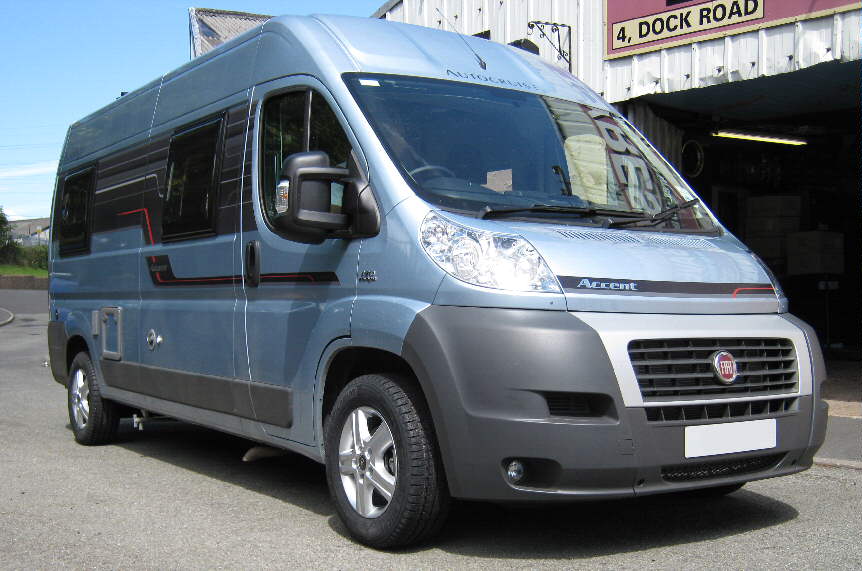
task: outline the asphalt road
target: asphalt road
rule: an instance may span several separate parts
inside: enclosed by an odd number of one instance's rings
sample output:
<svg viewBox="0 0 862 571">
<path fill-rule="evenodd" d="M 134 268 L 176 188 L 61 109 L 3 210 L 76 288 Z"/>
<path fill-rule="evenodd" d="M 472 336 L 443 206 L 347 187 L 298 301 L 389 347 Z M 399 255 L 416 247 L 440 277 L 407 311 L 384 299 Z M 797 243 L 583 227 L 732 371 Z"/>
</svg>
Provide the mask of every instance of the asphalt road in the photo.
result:
<svg viewBox="0 0 862 571">
<path fill-rule="evenodd" d="M 28 290 L 0 289 L 0 307 L 15 313 L 38 314 L 47 314 L 48 310 L 48 292 L 44 290 Z M 0 322 L 3 322 L 7 316 L 5 313 L 0 316 Z"/>
<path fill-rule="evenodd" d="M 166 422 L 139 433 L 124 425 L 119 444 L 87 448 L 74 443 L 68 425 L 64 392 L 42 364 L 46 354 L 45 315 L 18 313 L 16 320 L 0 330 L 0 568 L 287 568 L 556 568 L 859 568 L 862 564 L 860 509 L 862 502 L 862 471 L 819 467 L 794 476 L 752 483 L 731 496 L 713 501 L 668 497 L 517 510 L 485 504 L 461 504 L 441 536 L 432 545 L 397 553 L 376 552 L 350 541 L 333 510 L 320 466 L 295 454 L 247 463 L 240 461 L 250 442 L 178 422 Z"/>
</svg>

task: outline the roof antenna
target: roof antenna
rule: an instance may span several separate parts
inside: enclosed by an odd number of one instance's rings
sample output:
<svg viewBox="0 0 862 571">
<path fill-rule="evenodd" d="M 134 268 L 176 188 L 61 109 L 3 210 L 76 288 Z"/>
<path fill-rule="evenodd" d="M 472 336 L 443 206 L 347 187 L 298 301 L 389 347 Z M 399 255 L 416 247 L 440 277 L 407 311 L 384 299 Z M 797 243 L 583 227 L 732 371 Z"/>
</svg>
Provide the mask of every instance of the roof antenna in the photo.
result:
<svg viewBox="0 0 862 571">
<path fill-rule="evenodd" d="M 487 64 L 479 54 L 474 50 L 470 46 L 466 41 L 463 36 L 464 36 L 441 11 L 439 8 L 435 8 L 437 12 L 449 25 L 459 36 L 459 37 L 465 45 L 473 54 L 476 58 L 482 70 L 487 70 Z"/>
</svg>

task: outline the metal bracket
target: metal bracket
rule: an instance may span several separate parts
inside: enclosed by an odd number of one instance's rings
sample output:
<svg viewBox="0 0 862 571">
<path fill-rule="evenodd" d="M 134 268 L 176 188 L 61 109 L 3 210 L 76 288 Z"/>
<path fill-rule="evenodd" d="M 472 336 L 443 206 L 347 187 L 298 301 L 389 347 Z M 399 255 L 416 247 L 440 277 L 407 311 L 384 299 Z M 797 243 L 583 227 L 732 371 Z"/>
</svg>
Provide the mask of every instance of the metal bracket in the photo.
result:
<svg viewBox="0 0 862 571">
<path fill-rule="evenodd" d="M 527 34 L 531 35 L 534 30 L 538 29 L 541 38 L 545 38 L 557 53 L 557 59 L 567 62 L 569 72 L 572 73 L 571 53 L 572 49 L 572 27 L 566 24 L 538 21 L 529 21 Z M 563 50 L 563 41 L 561 31 L 564 27 L 567 31 L 567 35 L 568 51 Z M 556 44 L 551 35 L 556 35 Z M 548 32 L 545 28 L 549 28 Z"/>
<path fill-rule="evenodd" d="M 132 418 L 133 428 L 143 432 L 145 422 L 160 421 L 176 421 L 174 418 L 156 414 L 155 415 L 148 411 L 141 409 L 140 414 L 133 414 Z"/>
</svg>

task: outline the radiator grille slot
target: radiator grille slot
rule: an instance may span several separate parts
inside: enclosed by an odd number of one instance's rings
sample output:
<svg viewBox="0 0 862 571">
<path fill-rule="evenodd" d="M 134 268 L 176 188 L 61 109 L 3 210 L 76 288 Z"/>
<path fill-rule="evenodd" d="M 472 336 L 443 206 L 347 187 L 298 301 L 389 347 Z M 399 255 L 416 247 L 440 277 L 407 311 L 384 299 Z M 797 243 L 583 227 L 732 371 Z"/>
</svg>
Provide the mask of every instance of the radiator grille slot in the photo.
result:
<svg viewBox="0 0 862 571">
<path fill-rule="evenodd" d="M 645 407 L 647 420 L 651 422 L 675 422 L 698 421 L 721 419 L 755 419 L 776 416 L 782 413 L 798 411 L 798 401 L 797 397 L 785 398 L 754 401 L 682 406 L 667 406 Z"/>
<path fill-rule="evenodd" d="M 679 482 L 711 479 L 758 472 L 773 468 L 780 462 L 785 454 L 781 453 L 733 460 L 666 466 L 661 468 L 662 477 L 665 481 L 674 482 Z"/>
<path fill-rule="evenodd" d="M 751 395 L 764 395 L 796 392 L 798 388 L 798 376 L 796 356 L 792 342 L 786 339 L 743 338 L 716 338 L 712 339 L 680 339 L 634 340 L 629 343 L 628 352 L 644 401 L 655 402 L 674 400 L 695 400 L 729 398 Z M 724 385 L 717 382 L 711 360 L 712 355 L 719 350 L 729 351 L 737 362 L 738 377 L 732 385 Z"/>
</svg>

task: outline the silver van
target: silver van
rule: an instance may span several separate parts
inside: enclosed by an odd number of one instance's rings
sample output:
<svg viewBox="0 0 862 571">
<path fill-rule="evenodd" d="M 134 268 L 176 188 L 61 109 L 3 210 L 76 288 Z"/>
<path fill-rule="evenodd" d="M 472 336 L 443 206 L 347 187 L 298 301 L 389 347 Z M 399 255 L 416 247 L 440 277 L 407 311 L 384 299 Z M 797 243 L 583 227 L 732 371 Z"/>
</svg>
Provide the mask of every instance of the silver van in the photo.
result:
<svg viewBox="0 0 862 571">
<path fill-rule="evenodd" d="M 787 313 L 787 300 L 765 265 L 722 226 L 680 176 L 624 117 L 574 77 L 524 51 L 477 38 L 372 19 L 314 16 L 276 18 L 108 105 L 70 127 L 59 166 L 52 224 L 49 344 L 53 377 L 68 388 L 68 408 L 76 441 L 89 445 L 111 442 L 122 416 L 156 413 L 227 432 L 324 462 L 334 505 L 350 532 L 364 544 L 384 548 L 425 541 L 443 524 L 452 498 L 494 501 L 572 501 L 698 490 L 711 495 L 731 493 L 748 481 L 795 473 L 808 468 L 825 435 L 826 405 L 818 393 L 826 372 L 813 329 Z"/>
</svg>

